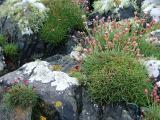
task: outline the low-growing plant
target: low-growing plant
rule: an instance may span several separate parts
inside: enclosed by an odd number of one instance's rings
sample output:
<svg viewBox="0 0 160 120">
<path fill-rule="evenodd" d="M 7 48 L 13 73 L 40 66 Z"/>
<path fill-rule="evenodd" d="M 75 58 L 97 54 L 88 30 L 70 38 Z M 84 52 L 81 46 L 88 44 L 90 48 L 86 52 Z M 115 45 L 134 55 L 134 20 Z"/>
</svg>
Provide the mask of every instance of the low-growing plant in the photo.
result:
<svg viewBox="0 0 160 120">
<path fill-rule="evenodd" d="M 152 96 L 151 98 L 150 94 L 152 93 L 148 93 L 150 92 L 146 89 L 145 88 L 145 93 L 148 100 L 148 104 L 149 106 L 148 107 L 144 109 L 144 120 L 160 120 L 160 105 L 159 107 L 160 98 L 158 94 L 159 89 L 157 85 L 155 84 L 153 89 Z M 151 101 L 153 102 L 150 102 Z"/>
<path fill-rule="evenodd" d="M 113 22 L 110 18 L 110 16 L 106 22 L 105 22 L 103 17 L 101 20 L 98 20 L 98 15 L 95 20 L 94 18 L 93 25 L 93 29 L 89 29 L 89 28 L 87 25 L 85 26 L 89 36 L 88 36 L 86 40 L 89 45 L 88 44 L 89 47 L 92 51 L 96 49 L 96 50 L 101 51 L 110 50 L 123 51 L 133 53 L 138 57 L 142 57 L 142 55 L 150 57 L 150 56 L 147 55 L 152 55 L 148 53 L 155 52 L 157 58 L 158 55 L 158 48 L 152 45 L 150 45 L 145 41 L 146 37 L 146 34 L 150 33 L 150 32 L 160 28 L 160 24 L 156 23 L 154 20 L 149 23 L 147 23 L 145 19 L 138 18 L 136 15 L 135 18 L 125 20 L 117 22 L 114 19 Z M 148 50 L 151 48 L 151 51 Z"/>
<path fill-rule="evenodd" d="M 44 24 L 41 30 L 41 36 L 43 39 L 43 40 L 52 44 L 56 45 L 63 42 L 67 36 L 69 32 L 73 29 L 79 29 L 83 28 L 83 21 L 81 17 L 83 14 L 82 10 L 81 10 L 79 5 L 74 3 L 73 0 L 54 0 L 47 3 L 46 2 L 46 7 L 47 5 L 50 9 L 49 14 L 48 12 L 49 17 L 47 21 Z"/>
<path fill-rule="evenodd" d="M 16 44 L 6 44 L 4 47 L 4 52 L 6 56 L 11 57 L 15 57 L 13 56 L 17 55 L 18 51 L 18 48 Z"/>
<path fill-rule="evenodd" d="M 33 86 L 29 85 L 20 84 L 16 84 L 15 86 L 14 84 L 4 96 L 4 101 L 8 106 L 9 107 L 13 108 L 20 107 L 21 109 L 25 109 L 31 107 L 32 107 L 36 104 L 38 96 L 37 95 L 33 88 Z"/>
<path fill-rule="evenodd" d="M 104 104 L 118 102 L 124 101 L 128 102 L 132 102 L 137 104 L 141 106 L 145 106 L 148 102 L 144 93 L 144 89 L 146 89 L 150 90 L 151 88 L 150 84 L 146 82 L 147 78 L 147 72 L 144 67 L 144 66 L 139 63 L 134 57 L 133 55 L 122 52 L 114 51 L 107 51 L 103 52 L 94 52 L 86 58 L 83 65 L 82 66 L 82 71 L 86 78 L 82 80 L 82 83 L 86 85 L 88 89 L 89 94 L 92 100 L 93 100 L 98 103 L 103 105 Z"/>
<path fill-rule="evenodd" d="M 155 58 L 160 59 L 160 53 L 159 55 L 160 48 L 157 46 L 153 45 L 153 44 L 148 42 L 144 40 L 140 40 L 142 41 L 138 41 L 140 50 L 141 50 L 141 52 L 144 56 L 145 57 L 151 57 Z"/>
<path fill-rule="evenodd" d="M 160 120 L 160 106 L 157 104 L 153 103 L 150 107 L 149 105 L 148 111 L 146 111 L 145 115 L 145 119 L 143 120 Z"/>
</svg>

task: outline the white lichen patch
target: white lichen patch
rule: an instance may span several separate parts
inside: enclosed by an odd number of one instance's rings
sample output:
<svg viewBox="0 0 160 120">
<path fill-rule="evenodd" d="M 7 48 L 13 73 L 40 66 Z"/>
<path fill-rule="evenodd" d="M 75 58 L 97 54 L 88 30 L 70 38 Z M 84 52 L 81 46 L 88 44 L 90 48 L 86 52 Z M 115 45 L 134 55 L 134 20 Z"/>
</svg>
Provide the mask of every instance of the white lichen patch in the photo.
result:
<svg viewBox="0 0 160 120">
<path fill-rule="evenodd" d="M 79 85 L 78 80 L 75 78 L 71 77 L 67 74 L 63 72 L 59 71 L 53 71 L 49 68 L 51 68 L 49 63 L 45 61 L 34 61 L 36 62 L 31 62 L 24 65 L 19 69 L 22 69 L 23 74 L 25 74 L 30 75 L 29 79 L 31 82 L 38 81 L 42 82 L 43 83 L 51 83 L 51 86 L 55 86 L 57 91 L 63 91 L 73 85 Z"/>
<path fill-rule="evenodd" d="M 160 0 L 144 0 L 142 4 L 142 9 L 144 13 L 148 13 L 154 8 L 158 7 L 160 4 Z"/>
<path fill-rule="evenodd" d="M 148 60 L 144 62 L 144 64 L 146 67 L 148 71 L 149 77 L 157 78 L 158 77 L 160 73 L 159 72 L 160 64 L 160 60 Z"/>
<path fill-rule="evenodd" d="M 76 60 L 77 61 L 81 61 L 85 59 L 86 58 L 86 54 L 84 53 L 82 45 L 77 45 L 70 54 L 70 56 L 71 58 Z"/>
<path fill-rule="evenodd" d="M 53 73 L 55 77 L 55 81 L 51 83 L 51 86 L 56 86 L 56 90 L 61 91 L 66 90 L 64 89 L 68 88 L 73 85 L 79 85 L 78 80 L 75 78 L 68 76 L 69 75 L 65 73 L 60 71 L 53 71 Z"/>
</svg>

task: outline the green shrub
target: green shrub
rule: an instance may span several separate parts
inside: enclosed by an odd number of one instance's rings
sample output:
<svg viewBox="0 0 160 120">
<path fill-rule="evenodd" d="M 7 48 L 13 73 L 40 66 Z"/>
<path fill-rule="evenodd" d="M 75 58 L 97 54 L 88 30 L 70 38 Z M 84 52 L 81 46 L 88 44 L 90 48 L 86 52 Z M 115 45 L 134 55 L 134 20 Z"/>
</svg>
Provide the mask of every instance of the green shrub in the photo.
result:
<svg viewBox="0 0 160 120">
<path fill-rule="evenodd" d="M 67 36 L 68 32 L 70 32 L 71 29 L 81 29 L 83 26 L 83 21 L 81 17 L 83 13 L 81 9 L 80 10 L 80 6 L 72 2 L 74 1 L 71 0 L 52 0 L 54 1 L 50 1 L 44 4 L 50 8 L 50 10 L 48 14 L 49 15 L 48 19 L 44 24 L 41 30 L 41 36 L 44 41 L 51 43 L 56 45 L 64 41 L 64 40 Z"/>
<path fill-rule="evenodd" d="M 18 84 L 13 86 L 12 86 L 10 90 L 9 89 L 8 93 L 5 94 L 4 99 L 5 103 L 10 107 L 12 108 L 19 107 L 23 109 L 25 109 L 29 107 L 33 107 L 36 104 L 38 96 L 37 95 L 35 91 L 34 91 L 32 86 L 27 86 L 23 84 Z"/>
<path fill-rule="evenodd" d="M 0 35 L 0 45 L 3 46 L 4 45 L 6 41 L 5 37 L 1 34 Z"/>
<path fill-rule="evenodd" d="M 16 55 L 18 51 L 18 48 L 16 44 L 6 44 L 4 47 L 4 52 L 6 55 L 7 56 L 12 57 Z"/>
<path fill-rule="evenodd" d="M 139 105 L 145 105 L 148 103 L 146 97 L 144 93 L 144 89 L 146 89 L 150 90 L 150 84 L 146 82 L 147 76 L 147 72 L 143 66 L 131 55 L 121 52 L 109 51 L 105 51 L 107 52 L 95 52 L 91 55 L 86 58 L 82 67 L 83 74 L 85 75 L 85 79 L 81 80 L 83 81 L 81 82 L 87 86 L 90 97 L 96 102 L 100 104 L 104 104 L 117 102 L 124 101 L 129 102 L 133 102 Z"/>
</svg>

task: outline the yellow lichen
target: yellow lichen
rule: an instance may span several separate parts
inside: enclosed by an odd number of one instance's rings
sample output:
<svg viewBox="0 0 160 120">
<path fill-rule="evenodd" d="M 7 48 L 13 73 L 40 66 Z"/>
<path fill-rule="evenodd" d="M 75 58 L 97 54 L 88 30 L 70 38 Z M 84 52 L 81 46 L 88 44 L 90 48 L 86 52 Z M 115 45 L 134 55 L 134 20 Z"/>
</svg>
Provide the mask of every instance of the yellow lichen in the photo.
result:
<svg viewBox="0 0 160 120">
<path fill-rule="evenodd" d="M 62 69 L 62 65 L 53 65 L 52 68 L 53 71 L 61 71 Z"/>
<path fill-rule="evenodd" d="M 55 103 L 55 107 L 57 107 L 58 108 L 63 106 L 63 103 L 60 101 L 56 101 Z"/>
<path fill-rule="evenodd" d="M 121 0 L 114 0 L 114 1 L 117 6 L 121 4 Z"/>
<path fill-rule="evenodd" d="M 41 115 L 40 120 L 47 120 L 46 117 L 42 116 Z"/>
</svg>

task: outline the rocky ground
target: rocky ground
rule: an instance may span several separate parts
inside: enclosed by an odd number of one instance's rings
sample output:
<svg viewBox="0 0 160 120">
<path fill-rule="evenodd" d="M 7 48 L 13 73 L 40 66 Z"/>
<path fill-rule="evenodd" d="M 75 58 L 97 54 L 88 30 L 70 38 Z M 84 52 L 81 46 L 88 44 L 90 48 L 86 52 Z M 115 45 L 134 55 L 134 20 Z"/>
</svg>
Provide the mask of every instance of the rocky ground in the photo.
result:
<svg viewBox="0 0 160 120">
<path fill-rule="evenodd" d="M 79 65 L 81 60 L 85 58 L 85 53 L 78 49 L 76 47 L 80 41 L 84 41 L 75 33 L 70 35 L 68 42 L 62 47 L 58 47 L 51 49 L 52 47 L 44 43 L 39 39 L 37 34 L 32 36 L 22 36 L 16 24 L 7 18 L 1 18 L 0 20 L 1 32 L 4 34 L 8 34 L 9 38 L 7 39 L 11 39 L 18 43 L 22 51 L 22 56 L 20 56 L 20 60 L 16 67 L 6 65 L 3 53 L 0 46 L 0 72 L 6 69 L 9 71 L 2 73 L 4 75 L 0 77 L 0 120 L 31 120 L 31 115 L 33 120 L 38 120 L 38 111 L 48 120 L 142 120 L 142 113 L 140 107 L 139 107 L 133 103 L 129 103 L 127 104 L 122 102 L 110 105 L 104 107 L 93 103 L 88 96 L 88 95 L 84 86 L 81 86 L 78 79 L 70 76 L 70 72 L 77 69 Z M 33 85 L 41 99 L 42 106 L 36 105 L 33 109 L 33 113 L 30 109 L 24 113 L 20 112 L 19 118 L 15 118 L 17 113 L 7 108 L 3 103 L 3 95 L 6 89 L 11 86 L 16 82 L 20 82 L 21 81 Z M 160 88 L 160 60 L 150 59 L 149 60 L 145 60 L 144 64 L 148 69 L 149 77 L 155 80 L 155 81 Z M 151 32 L 147 41 L 158 46 L 160 45 L 160 29 L 155 31 Z M 160 21 L 160 7 L 155 5 L 155 8 L 146 9 L 145 11 L 158 21 Z M 124 9 L 120 9 L 119 11 L 122 19 L 128 18 L 134 16 L 134 10 L 131 6 L 128 10 Z M 96 16 L 97 14 L 90 16 L 88 23 L 92 23 L 92 18 Z M 149 1 L 154 3 L 159 2 L 159 0 Z M 0 0 L 0 5 L 2 4 L 3 0 Z M 24 115 L 26 118 L 20 118 Z M 13 70 L 8 68 L 13 67 Z M 32 38 L 32 41 L 28 40 Z M 45 51 L 46 48 L 49 51 Z M 33 60 L 38 58 L 38 60 Z"/>
</svg>

